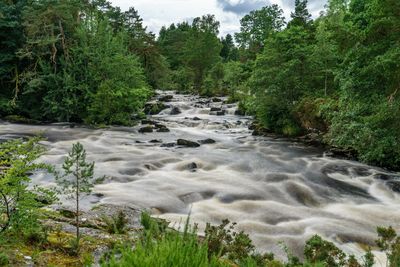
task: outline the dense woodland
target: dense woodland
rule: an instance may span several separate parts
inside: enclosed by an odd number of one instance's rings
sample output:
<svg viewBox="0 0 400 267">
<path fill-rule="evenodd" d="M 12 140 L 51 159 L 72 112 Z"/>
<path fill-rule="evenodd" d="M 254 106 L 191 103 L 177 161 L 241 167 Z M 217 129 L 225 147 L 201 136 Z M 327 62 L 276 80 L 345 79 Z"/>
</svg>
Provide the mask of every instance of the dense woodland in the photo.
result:
<svg viewBox="0 0 400 267">
<path fill-rule="evenodd" d="M 206 15 L 189 22 L 181 22 L 163 27 L 157 35 L 148 31 L 134 7 L 125 12 L 103 0 L 83 1 L 29 0 L 9 0 L 0 2 L 0 116 L 18 116 L 34 121 L 67 121 L 94 124 L 130 124 L 143 114 L 143 106 L 156 89 L 174 90 L 205 95 L 230 95 L 230 101 L 240 100 L 241 111 L 254 116 L 267 131 L 289 136 L 303 135 L 311 132 L 324 136 L 325 143 L 354 152 L 362 161 L 386 167 L 400 169 L 400 102 L 399 98 L 400 74 L 400 2 L 396 0 L 331 0 L 318 18 L 312 19 L 305 0 L 297 0 L 289 21 L 285 20 L 282 9 L 275 4 L 250 12 L 241 19 L 241 31 L 233 36 L 219 37 L 219 23 L 213 15 Z"/>
</svg>

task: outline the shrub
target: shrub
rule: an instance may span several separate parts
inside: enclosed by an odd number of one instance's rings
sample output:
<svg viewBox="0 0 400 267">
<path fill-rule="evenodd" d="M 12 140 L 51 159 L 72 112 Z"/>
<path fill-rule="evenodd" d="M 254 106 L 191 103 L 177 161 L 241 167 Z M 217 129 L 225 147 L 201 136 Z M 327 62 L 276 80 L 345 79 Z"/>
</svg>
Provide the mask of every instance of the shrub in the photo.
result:
<svg viewBox="0 0 400 267">
<path fill-rule="evenodd" d="M 115 214 L 110 217 L 108 217 L 104 216 L 102 219 L 106 226 L 105 229 L 108 233 L 113 234 L 123 234 L 127 232 L 127 225 L 128 221 L 125 214 L 121 209 L 117 214 Z"/>
<path fill-rule="evenodd" d="M 7 266 L 9 264 L 9 260 L 7 255 L 5 253 L 1 252 L 0 253 L 0 266 Z"/>
</svg>

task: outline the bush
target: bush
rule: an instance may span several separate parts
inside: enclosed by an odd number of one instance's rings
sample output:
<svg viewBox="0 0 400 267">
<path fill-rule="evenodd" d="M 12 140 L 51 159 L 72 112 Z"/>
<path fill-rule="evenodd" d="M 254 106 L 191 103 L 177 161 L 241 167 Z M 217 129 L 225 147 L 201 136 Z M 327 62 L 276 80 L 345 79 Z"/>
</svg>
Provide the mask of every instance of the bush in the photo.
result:
<svg viewBox="0 0 400 267">
<path fill-rule="evenodd" d="M 0 253 L 0 266 L 7 266 L 9 264 L 9 260 L 7 255 L 5 253 L 1 252 Z"/>
<path fill-rule="evenodd" d="M 123 234 L 127 232 L 127 225 L 128 221 L 124 212 L 120 210 L 118 213 L 110 217 L 103 217 L 103 221 L 106 225 L 105 229 L 108 233 L 113 234 Z"/>
<path fill-rule="evenodd" d="M 134 249 L 128 246 L 126 246 L 114 252 L 117 256 L 113 255 L 107 262 L 101 265 L 110 267 L 117 266 L 130 266 L 151 267 L 155 266 L 160 267 L 168 267 L 172 266 L 176 267 L 199 266 L 216 266 L 229 266 L 219 261 L 213 256 L 209 261 L 207 244 L 199 242 L 196 232 L 190 230 L 187 224 L 183 233 L 172 231 L 166 231 L 156 241 L 150 237 L 158 236 L 158 223 L 145 214 L 141 216 L 146 230 L 144 236 L 136 244 Z"/>
</svg>

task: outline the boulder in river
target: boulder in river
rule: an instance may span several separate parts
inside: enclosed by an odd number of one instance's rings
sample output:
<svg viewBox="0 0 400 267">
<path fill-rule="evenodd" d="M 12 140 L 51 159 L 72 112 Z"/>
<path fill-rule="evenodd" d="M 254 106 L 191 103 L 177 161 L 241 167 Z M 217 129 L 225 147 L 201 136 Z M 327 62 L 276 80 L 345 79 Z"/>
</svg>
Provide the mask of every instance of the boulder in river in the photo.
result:
<svg viewBox="0 0 400 267">
<path fill-rule="evenodd" d="M 223 101 L 219 98 L 216 97 L 212 98 L 212 102 L 221 102 Z"/>
<path fill-rule="evenodd" d="M 160 132 L 170 132 L 170 131 L 165 125 L 161 124 L 155 124 L 155 128 L 158 129 L 155 131 Z"/>
<path fill-rule="evenodd" d="M 246 112 L 240 109 L 238 109 L 234 111 L 236 112 L 234 114 L 238 116 L 245 116 L 246 114 L 244 113 Z"/>
<path fill-rule="evenodd" d="M 199 147 L 200 145 L 199 143 L 183 139 L 178 139 L 177 142 L 178 145 L 188 147 Z"/>
<path fill-rule="evenodd" d="M 202 119 L 198 117 L 193 117 L 193 120 L 196 121 L 201 121 Z"/>
<path fill-rule="evenodd" d="M 218 116 L 222 116 L 226 114 L 226 111 L 224 110 L 220 110 L 222 111 L 217 111 L 216 115 Z"/>
<path fill-rule="evenodd" d="M 162 102 L 168 102 L 172 100 L 173 99 L 173 95 L 163 95 L 165 96 L 161 96 L 158 100 Z"/>
<path fill-rule="evenodd" d="M 197 141 L 201 144 L 212 144 L 216 143 L 216 141 L 210 138 L 204 140 L 201 140 Z"/>
<path fill-rule="evenodd" d="M 162 144 L 161 147 L 175 147 L 176 145 L 176 143 L 164 143 L 166 144 Z"/>
<path fill-rule="evenodd" d="M 181 113 L 182 113 L 181 110 L 177 107 L 173 107 L 170 112 L 170 115 L 177 115 Z"/>
<path fill-rule="evenodd" d="M 152 133 L 153 131 L 153 127 L 151 126 L 146 126 L 144 127 L 143 127 L 138 130 L 140 134 L 141 133 Z"/>
<path fill-rule="evenodd" d="M 158 102 L 153 102 L 151 103 L 147 103 L 145 106 L 144 110 L 145 114 L 152 115 L 156 115 L 160 113 L 163 110 L 167 108 L 168 108 L 168 106 L 162 103 Z"/>
<path fill-rule="evenodd" d="M 186 166 L 186 167 L 189 171 L 194 172 L 198 169 L 198 165 L 194 162 L 191 163 Z"/>
<path fill-rule="evenodd" d="M 221 108 L 213 107 L 211 107 L 210 110 L 210 112 L 217 112 L 223 110 Z"/>
<path fill-rule="evenodd" d="M 144 125 L 156 125 L 157 123 L 156 121 L 148 119 L 145 119 L 141 121 L 141 124 Z"/>
</svg>

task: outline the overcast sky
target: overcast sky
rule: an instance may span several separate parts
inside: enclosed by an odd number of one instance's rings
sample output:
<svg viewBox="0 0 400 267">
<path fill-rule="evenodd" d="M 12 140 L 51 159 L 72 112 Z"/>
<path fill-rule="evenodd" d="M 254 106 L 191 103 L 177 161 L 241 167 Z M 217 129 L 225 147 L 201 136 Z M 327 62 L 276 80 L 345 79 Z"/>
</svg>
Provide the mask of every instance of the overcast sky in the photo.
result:
<svg viewBox="0 0 400 267">
<path fill-rule="evenodd" d="M 113 5 L 121 7 L 122 10 L 126 10 L 132 6 L 136 8 L 143 19 L 145 24 L 151 32 L 157 33 L 163 25 L 169 25 L 173 23 L 184 21 L 190 21 L 194 18 L 206 14 L 214 14 L 221 23 L 220 31 L 222 36 L 231 33 L 238 32 L 240 28 L 240 18 L 252 10 L 271 4 L 277 4 L 283 8 L 286 17 L 290 18 L 290 13 L 293 9 L 295 0 L 111 0 Z M 309 0 L 309 10 L 315 18 L 319 13 L 323 8 L 327 0 Z"/>
</svg>

